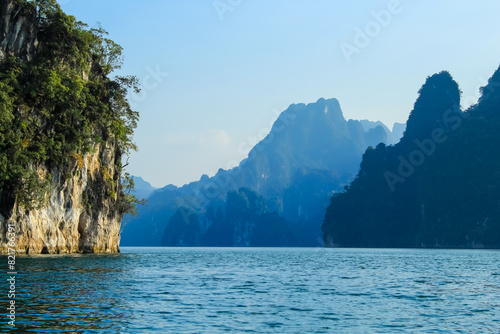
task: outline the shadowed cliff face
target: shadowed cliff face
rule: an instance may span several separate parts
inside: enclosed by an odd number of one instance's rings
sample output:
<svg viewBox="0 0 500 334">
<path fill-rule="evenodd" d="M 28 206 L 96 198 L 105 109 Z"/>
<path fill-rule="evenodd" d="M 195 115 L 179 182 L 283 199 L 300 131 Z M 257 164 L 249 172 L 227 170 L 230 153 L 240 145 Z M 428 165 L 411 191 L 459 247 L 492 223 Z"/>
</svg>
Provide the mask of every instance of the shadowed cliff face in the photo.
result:
<svg viewBox="0 0 500 334">
<path fill-rule="evenodd" d="M 398 144 L 388 147 L 380 145 L 365 152 L 358 175 L 345 192 L 334 195 L 326 212 L 323 228 L 325 244 L 332 247 L 463 248 L 500 248 L 500 157 L 497 150 L 500 145 L 500 120 L 498 116 L 500 108 L 500 68 L 482 89 L 482 95 L 478 103 L 463 113 L 460 109 L 460 91 L 458 85 L 447 71 L 430 76 L 420 90 L 418 98 L 408 120 L 405 134 Z"/>
<path fill-rule="evenodd" d="M 119 187 L 121 175 L 116 166 L 120 164 L 121 153 L 114 136 L 103 127 L 94 129 L 92 134 L 104 140 L 90 144 L 91 148 L 88 153 L 73 156 L 60 163 L 49 161 L 29 163 L 29 169 L 37 172 L 39 179 L 48 181 L 48 187 L 40 199 L 44 204 L 40 207 L 29 210 L 21 204 L 15 194 L 5 189 L 0 188 L 0 253 L 7 253 L 9 248 L 15 248 L 19 254 L 88 253 L 119 252 L 120 226 L 123 214 L 119 210 L 117 194 L 110 195 L 109 184 Z M 9 56 L 18 58 L 26 65 L 35 57 L 41 45 L 37 39 L 38 26 L 36 14 L 33 7 L 27 6 L 16 1 L 0 1 L 0 64 Z M 53 126 L 37 109 L 31 108 L 28 117 L 42 119 L 42 132 Z M 13 110 L 14 117 L 18 117 L 20 110 Z M 9 240 L 15 240 L 15 246 L 9 244 Z M 10 233 L 14 233 L 14 239 Z"/>
</svg>

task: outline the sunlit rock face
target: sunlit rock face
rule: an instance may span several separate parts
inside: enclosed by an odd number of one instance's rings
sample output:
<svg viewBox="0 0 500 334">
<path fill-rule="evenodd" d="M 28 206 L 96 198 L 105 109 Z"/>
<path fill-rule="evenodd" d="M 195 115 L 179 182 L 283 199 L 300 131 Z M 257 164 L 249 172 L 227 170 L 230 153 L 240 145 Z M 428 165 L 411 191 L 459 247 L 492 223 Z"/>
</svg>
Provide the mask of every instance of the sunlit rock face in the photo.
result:
<svg viewBox="0 0 500 334">
<path fill-rule="evenodd" d="M 1 252 L 6 253 L 9 248 L 8 244 L 7 231 L 9 226 L 15 226 L 16 236 L 16 248 L 19 253 L 33 254 L 56 253 L 100 253 L 119 252 L 120 226 L 122 215 L 117 212 L 114 198 L 106 199 L 107 194 L 102 191 L 105 180 L 100 171 L 104 168 L 113 172 L 115 155 L 112 146 L 100 147 L 98 144 L 96 153 L 85 156 L 82 167 L 77 160 L 62 169 L 58 167 L 51 168 L 51 186 L 43 208 L 29 211 L 15 203 L 10 218 L 1 217 Z M 39 175 L 47 175 L 48 171 L 45 166 L 38 166 Z M 68 172 L 73 176 L 67 179 Z"/>
</svg>

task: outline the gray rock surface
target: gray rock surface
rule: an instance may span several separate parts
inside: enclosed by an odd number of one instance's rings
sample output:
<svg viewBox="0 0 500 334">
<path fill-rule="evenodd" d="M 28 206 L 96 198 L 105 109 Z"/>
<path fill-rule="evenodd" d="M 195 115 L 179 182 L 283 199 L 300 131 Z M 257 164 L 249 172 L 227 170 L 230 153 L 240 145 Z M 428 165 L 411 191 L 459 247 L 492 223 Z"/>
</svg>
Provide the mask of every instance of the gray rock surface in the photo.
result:
<svg viewBox="0 0 500 334">
<path fill-rule="evenodd" d="M 45 195 L 45 204 L 40 209 L 28 210 L 18 204 L 15 198 L 8 213 L 0 216 L 0 253 L 7 253 L 9 248 L 15 248 L 17 252 L 22 254 L 97 253 L 105 253 L 119 252 L 121 214 L 118 209 L 117 198 L 110 198 L 105 186 L 107 182 L 119 182 L 120 176 L 116 174 L 115 164 L 121 155 L 114 139 L 111 135 L 104 144 L 95 144 L 93 152 L 82 156 L 75 156 L 66 163 L 52 166 L 42 164 L 30 167 L 36 170 L 42 179 L 51 177 L 50 189 Z M 14 56 L 24 61 L 30 61 L 35 54 L 38 45 L 36 15 L 33 10 L 14 1 L 1 0 L 0 5 L 0 62 L 7 56 Z M 15 247 L 9 247 L 8 240 L 9 225 L 15 228 Z M 6 201 L 9 196 L 0 192 L 0 201 Z"/>
</svg>

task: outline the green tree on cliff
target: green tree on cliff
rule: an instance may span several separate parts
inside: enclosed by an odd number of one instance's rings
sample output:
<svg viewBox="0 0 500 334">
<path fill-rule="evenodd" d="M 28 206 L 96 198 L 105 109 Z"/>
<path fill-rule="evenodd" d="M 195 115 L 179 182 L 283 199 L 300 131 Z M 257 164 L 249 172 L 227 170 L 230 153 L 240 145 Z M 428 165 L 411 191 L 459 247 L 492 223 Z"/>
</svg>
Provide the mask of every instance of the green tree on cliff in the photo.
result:
<svg viewBox="0 0 500 334">
<path fill-rule="evenodd" d="M 77 165 L 82 163 L 85 154 L 94 152 L 96 144 L 104 144 L 110 140 L 118 147 L 114 176 L 107 179 L 106 185 L 108 196 L 116 198 L 121 213 L 134 213 L 138 200 L 129 192 L 133 185 L 127 177 L 121 180 L 123 166 L 121 157 L 137 149 L 133 141 L 133 133 L 140 115 L 129 106 L 127 94 L 130 89 L 138 90 L 137 79 L 133 77 L 111 77 L 112 73 L 122 65 L 122 48 L 107 37 L 106 31 L 100 27 L 91 28 L 62 11 L 55 0 L 15 0 L 26 12 L 35 13 L 38 45 L 29 62 L 10 55 L 0 60 L 0 193 L 1 203 L 0 212 L 5 214 L 12 206 L 14 201 L 28 209 L 43 206 L 51 175 L 38 175 L 35 168 L 40 165 L 51 166 L 60 166 L 76 160 Z"/>
</svg>

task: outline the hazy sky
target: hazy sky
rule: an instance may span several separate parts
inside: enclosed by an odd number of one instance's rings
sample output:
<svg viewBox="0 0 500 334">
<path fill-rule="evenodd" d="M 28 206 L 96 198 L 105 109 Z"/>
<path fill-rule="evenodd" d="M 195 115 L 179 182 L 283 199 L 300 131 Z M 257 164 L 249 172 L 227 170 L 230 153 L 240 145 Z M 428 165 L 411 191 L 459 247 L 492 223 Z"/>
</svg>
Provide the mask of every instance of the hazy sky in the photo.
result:
<svg viewBox="0 0 500 334">
<path fill-rule="evenodd" d="M 466 105 L 470 105 L 476 98 L 478 87 L 482 86 L 500 64 L 500 0 L 395 1 L 269 0 L 60 0 L 63 10 L 92 26 L 100 22 L 114 40 L 124 47 L 125 63 L 120 74 L 134 74 L 142 80 L 144 87 L 140 96 L 131 96 L 131 102 L 142 117 L 135 138 L 140 150 L 132 155 L 128 170 L 159 187 L 169 184 L 181 185 L 199 179 L 202 174 L 213 175 L 218 169 L 231 167 L 244 158 L 257 139 L 262 139 L 279 113 L 292 103 L 311 103 L 321 97 L 339 99 L 346 118 L 380 120 L 390 126 L 395 122 L 405 122 L 421 87 L 428 75 L 447 69 L 460 84 Z"/>
</svg>

